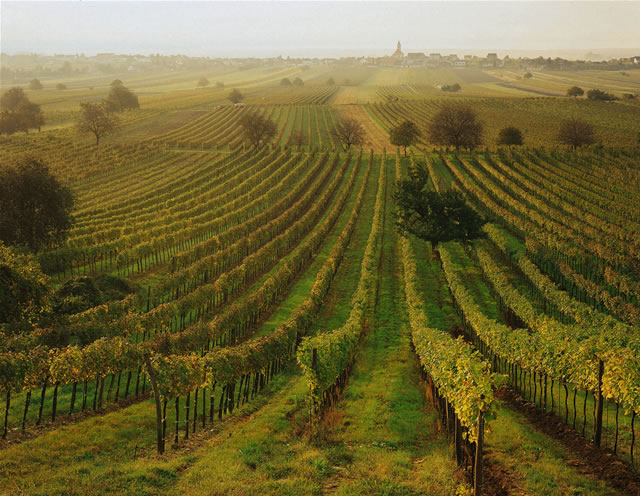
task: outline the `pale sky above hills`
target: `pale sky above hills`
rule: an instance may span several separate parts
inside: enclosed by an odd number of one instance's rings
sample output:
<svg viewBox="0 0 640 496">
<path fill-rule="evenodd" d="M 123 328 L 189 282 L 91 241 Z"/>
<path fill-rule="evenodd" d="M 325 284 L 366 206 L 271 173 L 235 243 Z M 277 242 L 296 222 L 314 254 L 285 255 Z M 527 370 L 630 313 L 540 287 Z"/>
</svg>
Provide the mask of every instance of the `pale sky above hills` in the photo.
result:
<svg viewBox="0 0 640 496">
<path fill-rule="evenodd" d="M 178 54 L 233 57 L 306 56 L 384 55 L 392 53 L 398 40 L 402 41 L 404 51 L 468 51 L 489 49 L 512 53 L 526 51 L 531 54 L 554 50 L 564 52 L 575 50 L 576 58 L 590 51 L 616 48 L 640 50 L 640 1 L 616 2 L 343 2 L 281 2 L 81 1 L 61 1 L 41 2 L 0 0 L 1 31 L 0 48 L 2 52 L 75 53 L 94 54 L 100 52 Z"/>
</svg>

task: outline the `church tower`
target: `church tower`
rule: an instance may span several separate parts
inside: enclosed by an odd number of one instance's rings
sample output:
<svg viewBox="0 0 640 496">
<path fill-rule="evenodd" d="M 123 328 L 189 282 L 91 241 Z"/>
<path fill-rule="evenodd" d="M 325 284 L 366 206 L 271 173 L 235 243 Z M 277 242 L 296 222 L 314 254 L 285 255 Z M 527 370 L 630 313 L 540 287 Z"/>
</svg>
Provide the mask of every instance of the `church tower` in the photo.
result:
<svg viewBox="0 0 640 496">
<path fill-rule="evenodd" d="M 398 41 L 396 50 L 393 54 L 392 57 L 397 58 L 403 58 L 404 56 L 404 55 L 401 49 L 401 45 L 400 41 Z"/>
</svg>

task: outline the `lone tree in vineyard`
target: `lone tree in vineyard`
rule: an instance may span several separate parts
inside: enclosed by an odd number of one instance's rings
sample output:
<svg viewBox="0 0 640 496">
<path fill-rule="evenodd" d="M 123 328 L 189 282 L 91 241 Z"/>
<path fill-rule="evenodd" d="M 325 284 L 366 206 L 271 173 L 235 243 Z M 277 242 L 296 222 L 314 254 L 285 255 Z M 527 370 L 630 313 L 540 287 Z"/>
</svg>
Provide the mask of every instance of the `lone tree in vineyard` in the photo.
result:
<svg viewBox="0 0 640 496">
<path fill-rule="evenodd" d="M 563 122 L 558 133 L 558 138 L 561 143 L 572 146 L 574 150 L 578 147 L 595 143 L 596 139 L 594 127 L 590 123 L 576 119 L 571 119 Z"/>
<path fill-rule="evenodd" d="M 584 90 L 581 88 L 577 86 L 571 86 L 567 91 L 567 96 L 576 98 L 580 96 L 584 95 Z"/>
<path fill-rule="evenodd" d="M 404 150 L 404 155 L 407 156 L 407 147 L 415 144 L 420 136 L 420 131 L 414 122 L 410 121 L 405 121 L 390 130 L 390 142 L 395 146 L 402 146 Z"/>
<path fill-rule="evenodd" d="M 260 115 L 256 113 L 252 113 L 248 112 L 241 117 L 240 122 L 245 138 L 257 149 L 268 141 L 271 140 L 276 133 L 277 128 L 274 122 L 266 117 Z"/>
<path fill-rule="evenodd" d="M 199 87 L 205 87 L 209 85 L 210 84 L 209 80 L 205 77 L 201 77 L 198 82 L 197 85 Z"/>
<path fill-rule="evenodd" d="M 357 120 L 349 118 L 343 118 L 338 121 L 335 127 L 332 131 L 333 136 L 335 136 L 341 144 L 344 150 L 350 149 L 352 145 L 362 145 L 364 142 L 365 132 L 363 126 Z"/>
<path fill-rule="evenodd" d="M 6 91 L 0 98 L 0 134 L 4 133 L 9 135 L 17 132 L 22 131 L 28 134 L 29 129 L 35 128 L 39 130 L 44 123 L 44 118 L 39 105 L 31 102 L 25 94 L 23 89 L 19 87 L 15 87 Z"/>
<path fill-rule="evenodd" d="M 504 128 L 499 132 L 497 143 L 499 145 L 505 145 L 509 146 L 516 145 L 523 145 L 523 139 L 522 132 L 518 128 L 511 126 Z"/>
<path fill-rule="evenodd" d="M 240 102 L 244 97 L 241 92 L 237 89 L 233 89 L 230 93 L 228 97 L 228 98 L 231 102 L 235 104 Z"/>
<path fill-rule="evenodd" d="M 473 239 L 483 237 L 482 227 L 486 221 L 466 203 L 464 197 L 460 192 L 451 190 L 440 193 L 429 190 L 430 179 L 428 170 L 423 163 L 409 168 L 409 178 L 399 182 L 394 197 L 396 202 L 395 223 L 398 231 L 403 237 L 412 234 L 426 241 L 430 241 L 435 248 L 438 243 L 456 240 L 467 242 Z"/>
<path fill-rule="evenodd" d="M 71 191 L 50 174 L 48 168 L 41 162 L 33 158 L 25 158 L 14 166 L 9 165 L 0 167 L 0 240 L 8 245 L 27 246 L 35 251 L 43 247 L 56 244 L 64 240 L 72 223 L 71 213 L 73 206 L 73 197 Z"/>
<path fill-rule="evenodd" d="M 469 105 L 461 104 L 452 104 L 448 103 L 443 105 L 440 111 L 435 115 L 428 128 L 430 141 L 436 145 L 453 146 L 457 149 L 464 147 L 472 148 L 482 143 L 483 128 L 483 124 L 477 120 L 476 112 Z"/>
<path fill-rule="evenodd" d="M 107 108 L 110 112 L 118 112 L 127 109 L 132 109 L 139 108 L 139 104 L 138 97 L 130 90 L 123 85 L 121 81 L 115 80 L 111 85 L 110 91 L 105 101 Z"/>
<path fill-rule="evenodd" d="M 118 126 L 118 120 L 116 116 L 108 112 L 105 104 L 97 104 L 88 102 L 86 103 L 81 103 L 81 114 L 76 126 L 80 132 L 91 132 L 95 137 L 97 146 L 101 138 L 115 130 Z"/>
</svg>

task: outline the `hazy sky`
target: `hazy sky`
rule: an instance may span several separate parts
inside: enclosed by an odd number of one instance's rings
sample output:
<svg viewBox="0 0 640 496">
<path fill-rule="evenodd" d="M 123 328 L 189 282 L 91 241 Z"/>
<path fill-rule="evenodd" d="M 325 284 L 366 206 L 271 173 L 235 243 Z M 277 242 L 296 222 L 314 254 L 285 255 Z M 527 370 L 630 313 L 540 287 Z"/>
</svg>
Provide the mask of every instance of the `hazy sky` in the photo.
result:
<svg viewBox="0 0 640 496">
<path fill-rule="evenodd" d="M 480 2 L 301 2 L 61 1 L 41 2 L 0 0 L 1 31 L 0 48 L 2 52 L 75 53 L 93 54 L 98 52 L 187 54 L 213 56 L 299 56 L 384 55 L 392 52 L 398 39 L 402 41 L 404 49 L 417 51 L 481 49 L 542 51 L 575 49 L 583 53 L 597 48 L 640 48 L 640 1 L 616 2 Z"/>
</svg>

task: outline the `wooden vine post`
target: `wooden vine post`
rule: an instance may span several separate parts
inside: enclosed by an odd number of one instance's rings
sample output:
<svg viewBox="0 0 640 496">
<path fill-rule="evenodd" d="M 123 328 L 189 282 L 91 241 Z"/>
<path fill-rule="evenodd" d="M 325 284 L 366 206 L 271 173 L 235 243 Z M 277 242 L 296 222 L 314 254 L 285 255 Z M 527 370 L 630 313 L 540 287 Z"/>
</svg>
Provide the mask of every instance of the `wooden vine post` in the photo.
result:
<svg viewBox="0 0 640 496">
<path fill-rule="evenodd" d="M 149 375 L 155 399 L 157 419 L 157 450 L 159 454 L 163 454 L 164 450 L 163 428 L 162 409 L 159 390 L 157 385 L 156 376 L 151 363 L 149 355 L 145 353 L 143 358 Z"/>
<path fill-rule="evenodd" d="M 483 467 L 483 445 L 484 423 L 484 418 L 483 413 L 481 410 L 478 417 L 478 429 L 476 445 L 474 479 L 474 496 L 480 496 L 482 493 Z"/>
<path fill-rule="evenodd" d="M 604 362 L 599 359 L 598 383 L 597 394 L 596 419 L 594 441 L 596 446 L 600 447 L 601 445 L 602 428 L 603 412 L 603 403 L 602 386 L 604 371 Z"/>
</svg>

